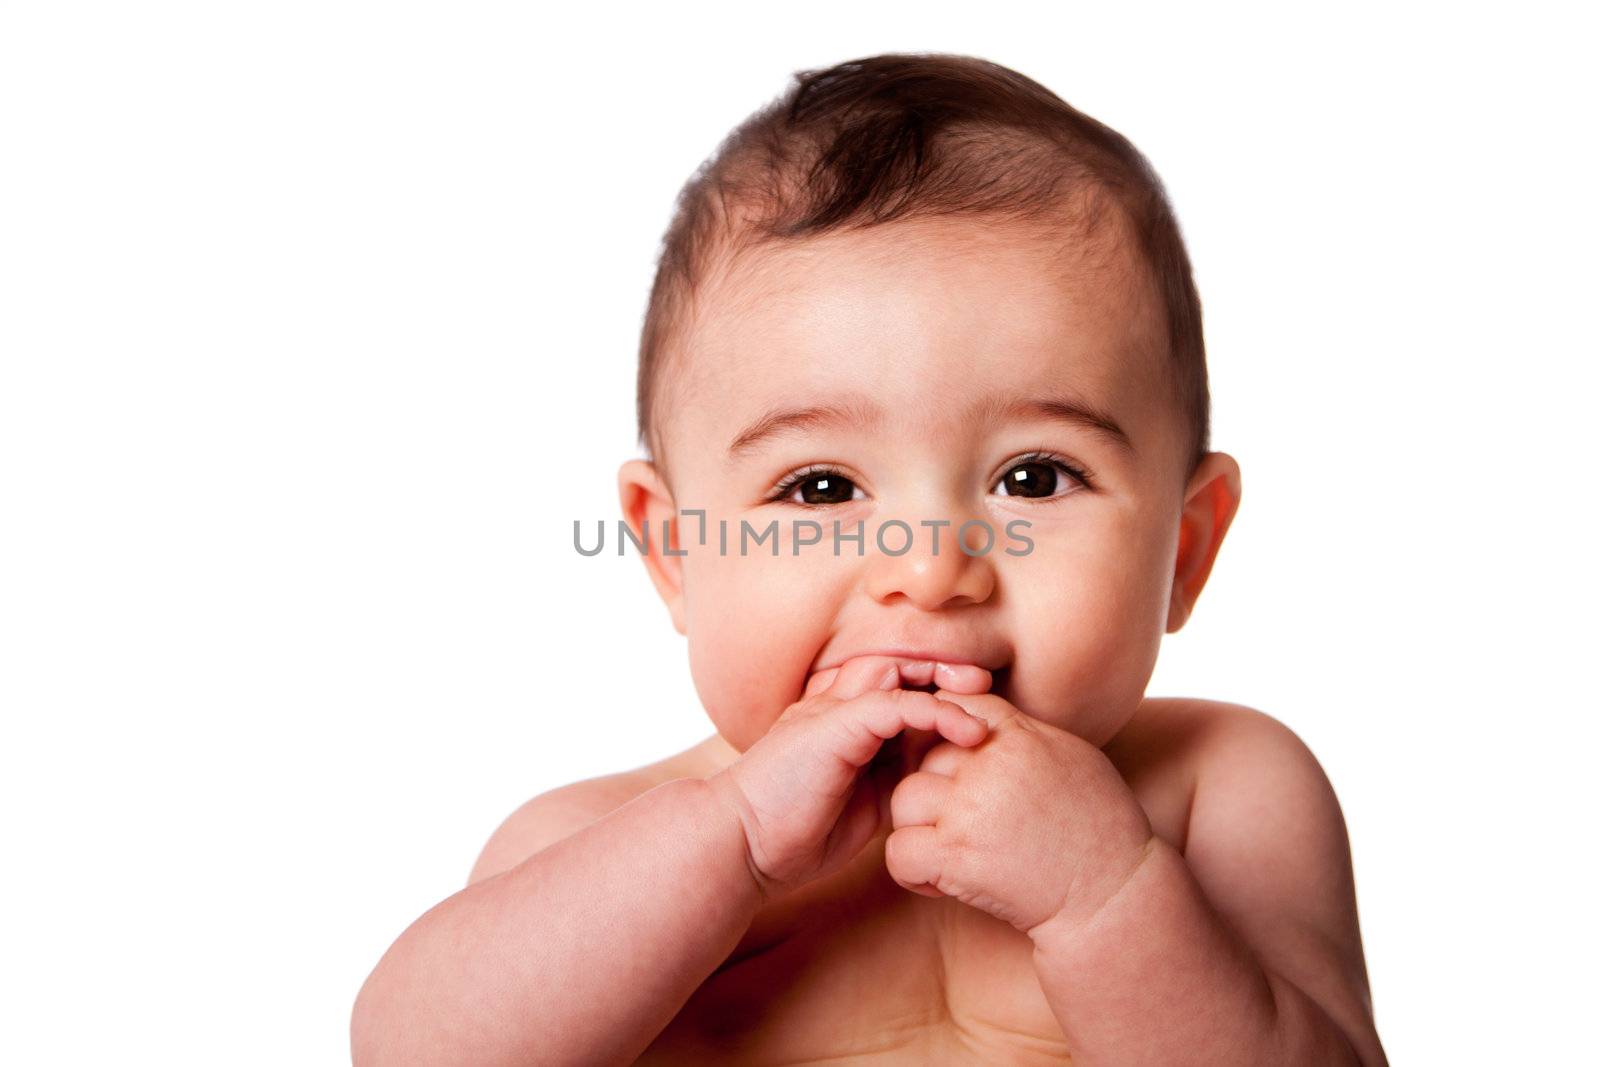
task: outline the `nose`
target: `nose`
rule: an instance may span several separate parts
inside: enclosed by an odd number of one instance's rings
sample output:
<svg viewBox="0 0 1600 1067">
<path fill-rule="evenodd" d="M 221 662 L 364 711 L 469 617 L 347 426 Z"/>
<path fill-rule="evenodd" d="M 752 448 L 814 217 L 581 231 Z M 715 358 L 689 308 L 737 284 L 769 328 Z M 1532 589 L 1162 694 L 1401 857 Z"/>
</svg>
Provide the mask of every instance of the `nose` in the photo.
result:
<svg viewBox="0 0 1600 1067">
<path fill-rule="evenodd" d="M 883 544 L 872 547 L 865 589 L 874 599 L 885 603 L 901 596 L 922 610 L 932 611 L 965 603 L 981 603 L 992 595 L 995 585 L 995 570 L 990 558 L 997 547 L 991 543 L 987 554 L 978 554 L 989 538 L 984 529 L 969 528 L 966 540 L 969 551 L 964 551 L 957 542 L 958 524 L 938 528 L 909 522 L 912 532 L 906 552 L 894 556 L 882 548 L 894 550 L 908 542 L 903 528 L 890 527 L 884 531 Z"/>
</svg>

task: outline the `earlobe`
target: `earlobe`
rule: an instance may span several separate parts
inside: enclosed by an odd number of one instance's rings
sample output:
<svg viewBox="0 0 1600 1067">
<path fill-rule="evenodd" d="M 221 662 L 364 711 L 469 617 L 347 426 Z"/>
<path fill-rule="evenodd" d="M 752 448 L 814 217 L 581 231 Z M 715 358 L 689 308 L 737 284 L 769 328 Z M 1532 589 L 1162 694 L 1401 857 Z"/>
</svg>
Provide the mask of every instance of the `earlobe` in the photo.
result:
<svg viewBox="0 0 1600 1067">
<path fill-rule="evenodd" d="M 1186 622 L 1208 578 L 1222 542 L 1239 506 L 1241 491 L 1241 475 L 1237 462 L 1225 453 L 1213 452 L 1207 454 L 1188 483 L 1180 524 L 1166 632 L 1175 632 Z"/>
<path fill-rule="evenodd" d="M 647 546 L 642 556 L 652 583 L 668 608 L 675 630 L 685 635 L 682 557 L 666 555 L 663 537 L 669 519 L 673 550 L 680 551 L 682 546 L 681 523 L 672 494 L 654 465 L 646 460 L 634 459 L 623 463 L 618 474 L 619 499 L 623 518 L 639 543 Z"/>
</svg>

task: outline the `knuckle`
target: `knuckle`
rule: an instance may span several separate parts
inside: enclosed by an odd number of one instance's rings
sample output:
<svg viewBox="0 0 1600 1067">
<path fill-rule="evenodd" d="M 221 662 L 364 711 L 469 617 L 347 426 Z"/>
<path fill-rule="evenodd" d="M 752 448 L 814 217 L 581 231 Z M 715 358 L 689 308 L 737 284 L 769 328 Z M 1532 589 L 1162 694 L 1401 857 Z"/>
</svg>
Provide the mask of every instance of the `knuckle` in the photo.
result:
<svg viewBox="0 0 1600 1067">
<path fill-rule="evenodd" d="M 926 796 L 927 792 L 926 786 L 920 774 L 914 773 L 906 776 L 894 787 L 890 799 L 892 813 L 898 817 L 906 816 L 914 806 Z"/>
<path fill-rule="evenodd" d="M 819 694 L 808 698 L 795 705 L 792 710 L 795 718 L 809 718 L 824 714 L 840 703 L 838 699 L 829 695 Z"/>
<path fill-rule="evenodd" d="M 965 805 L 953 802 L 949 807 L 947 816 L 939 821 L 937 829 L 941 850 L 956 856 L 968 854 L 974 846 L 972 822 L 965 814 Z"/>
<path fill-rule="evenodd" d="M 857 721 L 848 715 L 832 715 L 818 720 L 822 728 L 827 730 L 835 740 L 846 742 L 853 740 L 857 735 L 859 728 Z"/>
<path fill-rule="evenodd" d="M 933 694 L 911 689 L 896 688 L 887 692 L 894 694 L 893 698 L 896 703 L 906 708 L 926 707 L 936 710 L 939 702 Z"/>
<path fill-rule="evenodd" d="M 885 862 L 903 872 L 914 865 L 916 840 L 915 835 L 908 832 L 909 828 L 900 828 L 890 833 L 885 840 Z"/>
<path fill-rule="evenodd" d="M 950 827 L 940 826 L 937 831 L 942 870 L 953 877 L 960 877 L 962 873 L 969 869 L 969 861 L 975 853 L 975 844 L 962 827 Z"/>
<path fill-rule="evenodd" d="M 822 692 L 814 695 L 804 703 L 811 708 L 819 711 L 840 705 L 843 701 L 838 696 L 830 692 Z"/>
</svg>

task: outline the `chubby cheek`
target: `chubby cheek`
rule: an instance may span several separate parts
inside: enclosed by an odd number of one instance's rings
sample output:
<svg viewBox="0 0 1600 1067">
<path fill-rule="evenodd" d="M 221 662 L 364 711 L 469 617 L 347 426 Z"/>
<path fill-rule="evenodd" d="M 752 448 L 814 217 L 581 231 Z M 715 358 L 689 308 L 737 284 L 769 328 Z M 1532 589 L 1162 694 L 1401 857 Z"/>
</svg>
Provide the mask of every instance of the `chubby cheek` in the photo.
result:
<svg viewBox="0 0 1600 1067">
<path fill-rule="evenodd" d="M 741 752 L 763 736 L 785 709 L 801 697 L 810 666 L 827 639 L 836 604 L 828 574 L 808 564 L 805 556 L 706 557 L 685 564 L 687 635 L 691 673 L 700 700 L 722 737 Z"/>
<path fill-rule="evenodd" d="M 1010 683 L 1012 702 L 1024 711 L 1100 746 L 1110 739 L 1137 709 L 1153 670 L 1165 624 L 1170 580 L 1159 544 L 1146 544 L 1131 530 L 1097 545 L 1080 541 L 1057 550 L 1055 559 L 1030 557 L 1051 580 L 1012 583 L 1016 616 L 1012 628 L 1016 654 Z"/>
</svg>

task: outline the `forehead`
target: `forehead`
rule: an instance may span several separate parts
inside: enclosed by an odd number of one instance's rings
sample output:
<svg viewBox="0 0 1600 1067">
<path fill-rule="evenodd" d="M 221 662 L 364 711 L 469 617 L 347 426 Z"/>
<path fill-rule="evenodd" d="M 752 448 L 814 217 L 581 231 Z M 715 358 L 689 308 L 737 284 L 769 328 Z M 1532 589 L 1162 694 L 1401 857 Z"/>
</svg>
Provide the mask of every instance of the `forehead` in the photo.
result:
<svg viewBox="0 0 1600 1067">
<path fill-rule="evenodd" d="M 705 281 L 690 320 L 670 423 L 710 445 L 719 429 L 775 408 L 823 402 L 843 393 L 873 396 L 902 422 L 935 421 L 986 400 L 1031 393 L 1071 394 L 1113 413 L 1123 426 L 1153 417 L 1165 386 L 1162 311 L 1119 220 L 1109 219 L 1101 232 L 1086 238 L 1071 226 L 1046 230 L 1008 222 L 948 218 L 894 223 L 748 250 Z"/>
</svg>

